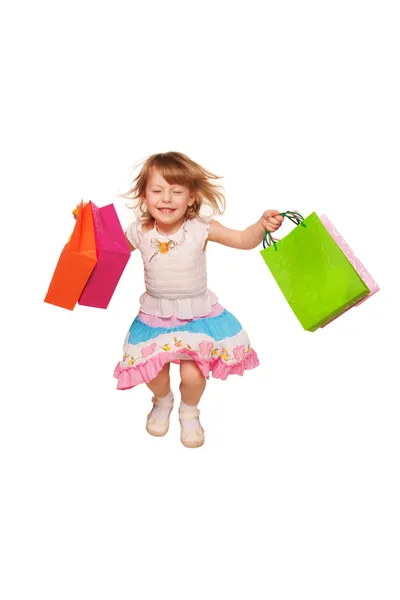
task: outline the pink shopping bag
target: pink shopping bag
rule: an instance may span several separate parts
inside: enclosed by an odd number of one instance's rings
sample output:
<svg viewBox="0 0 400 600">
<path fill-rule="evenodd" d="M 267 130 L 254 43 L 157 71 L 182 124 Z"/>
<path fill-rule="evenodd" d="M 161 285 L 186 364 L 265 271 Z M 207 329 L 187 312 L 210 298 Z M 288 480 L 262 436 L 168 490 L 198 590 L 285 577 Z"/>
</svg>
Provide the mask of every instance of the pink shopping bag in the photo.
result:
<svg viewBox="0 0 400 600">
<path fill-rule="evenodd" d="M 113 204 L 100 208 L 90 201 L 93 218 L 97 257 L 97 263 L 78 301 L 80 305 L 102 308 L 107 308 L 123 272 L 130 257 L 130 250 Z"/>
<path fill-rule="evenodd" d="M 367 270 L 358 258 L 357 258 L 352 250 L 334 226 L 326 215 L 321 215 L 320 219 L 337 244 L 343 252 L 356 271 L 363 280 L 369 289 L 370 293 L 339 315 L 324 325 L 323 327 L 331 323 L 343 314 L 355 306 L 358 306 L 381 289 Z"/>
</svg>

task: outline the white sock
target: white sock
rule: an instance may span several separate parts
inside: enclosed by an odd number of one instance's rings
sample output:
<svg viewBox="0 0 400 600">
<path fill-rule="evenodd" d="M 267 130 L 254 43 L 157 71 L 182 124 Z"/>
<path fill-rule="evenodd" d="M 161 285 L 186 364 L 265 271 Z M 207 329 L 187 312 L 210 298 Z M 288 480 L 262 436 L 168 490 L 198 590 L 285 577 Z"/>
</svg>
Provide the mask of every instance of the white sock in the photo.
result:
<svg viewBox="0 0 400 600">
<path fill-rule="evenodd" d="M 181 424 L 184 429 L 189 430 L 196 430 L 201 428 L 199 417 L 193 415 L 193 418 L 187 418 L 182 420 Z M 190 413 L 195 411 L 198 407 L 197 405 L 193 406 L 188 405 L 181 401 L 179 409 L 181 412 L 190 414 Z"/>
<path fill-rule="evenodd" d="M 174 396 L 172 391 L 170 390 L 168 394 L 162 397 L 155 397 L 156 399 L 152 411 L 152 418 L 163 421 L 167 420 L 170 413 L 173 407 L 163 405 L 168 402 L 169 404 L 173 403 Z"/>
</svg>

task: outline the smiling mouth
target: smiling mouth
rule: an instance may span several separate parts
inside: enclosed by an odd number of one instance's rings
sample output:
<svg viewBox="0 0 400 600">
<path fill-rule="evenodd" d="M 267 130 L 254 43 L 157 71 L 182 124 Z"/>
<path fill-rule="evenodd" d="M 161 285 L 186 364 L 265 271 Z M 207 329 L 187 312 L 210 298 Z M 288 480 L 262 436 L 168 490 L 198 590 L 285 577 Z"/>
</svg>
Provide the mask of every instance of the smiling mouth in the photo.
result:
<svg viewBox="0 0 400 600">
<path fill-rule="evenodd" d="M 158 209 L 158 210 L 164 213 L 170 213 L 175 211 L 177 209 L 167 208 L 162 208 Z"/>
</svg>

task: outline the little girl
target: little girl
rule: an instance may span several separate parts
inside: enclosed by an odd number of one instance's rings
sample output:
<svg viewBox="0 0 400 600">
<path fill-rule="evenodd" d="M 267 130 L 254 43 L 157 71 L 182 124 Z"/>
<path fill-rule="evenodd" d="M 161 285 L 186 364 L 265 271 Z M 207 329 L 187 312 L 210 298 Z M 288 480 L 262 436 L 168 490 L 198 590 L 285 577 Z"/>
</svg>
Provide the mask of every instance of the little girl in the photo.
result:
<svg viewBox="0 0 400 600">
<path fill-rule="evenodd" d="M 274 233 L 284 220 L 277 210 L 269 210 L 254 224 L 241 231 L 226 228 L 217 221 L 201 213 L 205 205 L 213 209 L 213 214 L 222 214 L 225 207 L 224 194 L 210 181 L 221 178 L 206 170 L 182 153 L 168 152 L 150 156 L 144 163 L 132 189 L 123 197 L 137 200 L 135 206 L 139 219 L 131 224 L 125 232 L 131 252 L 138 248 L 143 259 L 146 291 L 139 297 L 140 309 L 125 338 L 123 359 L 117 365 L 114 375 L 118 380 L 117 388 L 123 390 L 145 383 L 152 393 L 153 407 L 147 418 L 146 430 L 153 436 L 164 436 L 167 432 L 175 398 L 170 387 L 170 362 L 179 364 L 181 378 L 179 415 L 182 445 L 191 448 L 200 447 L 204 442 L 204 430 L 200 423 L 198 405 L 210 374 L 224 381 L 231 374 L 243 375 L 244 371 L 258 366 L 259 362 L 248 336 L 238 320 L 218 302 L 216 294 L 207 287 L 207 278 L 205 249 L 208 241 L 215 242 L 237 249 L 253 249 L 261 243 L 266 229 Z"/>
</svg>

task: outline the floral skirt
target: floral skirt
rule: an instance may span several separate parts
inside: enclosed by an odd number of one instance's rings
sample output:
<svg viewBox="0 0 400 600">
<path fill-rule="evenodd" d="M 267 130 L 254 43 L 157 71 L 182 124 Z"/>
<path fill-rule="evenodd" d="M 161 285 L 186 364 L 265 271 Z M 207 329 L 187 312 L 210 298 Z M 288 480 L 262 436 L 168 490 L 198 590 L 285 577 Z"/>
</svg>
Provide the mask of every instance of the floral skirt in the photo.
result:
<svg viewBox="0 0 400 600">
<path fill-rule="evenodd" d="M 210 373 L 215 378 L 224 380 L 231 374 L 243 375 L 244 371 L 257 367 L 259 363 L 256 352 L 252 348 L 247 334 L 237 319 L 219 304 L 215 304 L 209 315 L 188 320 L 182 320 L 175 317 L 163 318 L 140 312 L 133 322 L 126 336 L 123 349 L 123 358 L 115 368 L 114 375 L 118 380 L 117 389 L 129 389 L 141 383 L 146 383 L 155 378 L 167 362 L 178 363 L 182 360 L 194 360 L 205 378 L 209 379 Z"/>
</svg>

